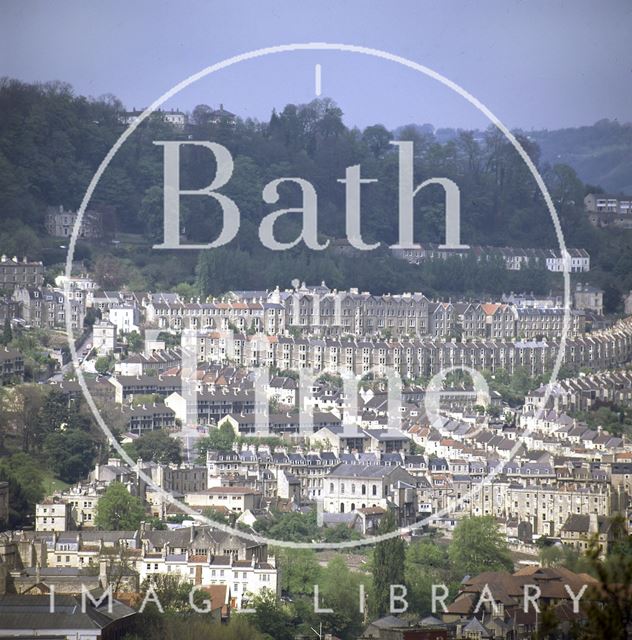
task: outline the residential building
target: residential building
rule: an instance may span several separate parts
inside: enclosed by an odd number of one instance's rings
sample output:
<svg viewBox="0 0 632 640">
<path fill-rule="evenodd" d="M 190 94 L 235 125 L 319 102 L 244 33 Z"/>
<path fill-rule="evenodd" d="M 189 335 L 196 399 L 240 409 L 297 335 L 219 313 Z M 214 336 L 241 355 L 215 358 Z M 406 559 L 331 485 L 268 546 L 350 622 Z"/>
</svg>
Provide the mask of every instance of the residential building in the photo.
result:
<svg viewBox="0 0 632 640">
<path fill-rule="evenodd" d="M 0 596 L 0 638 L 44 638 L 94 640 L 113 640 L 132 633 L 138 612 L 117 600 L 113 599 L 111 609 L 106 600 L 96 605 L 88 598 L 84 607 L 81 596 L 76 595 L 56 594 L 52 612 L 50 595 L 46 593 L 41 595 L 6 594 Z"/>
<path fill-rule="evenodd" d="M 219 421 L 218 426 L 220 427 L 224 424 L 229 424 L 237 436 L 271 435 L 278 436 L 301 436 L 308 437 L 319 430 L 325 428 L 335 428 L 340 427 L 341 421 L 339 417 L 330 412 L 311 412 L 311 429 L 306 433 L 301 430 L 301 416 L 297 413 L 273 413 L 266 416 L 258 416 L 253 413 L 247 414 L 228 414 Z"/>
<path fill-rule="evenodd" d="M 188 115 L 179 110 L 167 110 L 157 109 L 151 113 L 149 117 L 155 120 L 163 122 L 170 125 L 177 130 L 184 130 L 188 122 Z M 135 109 L 119 114 L 119 120 L 122 124 L 129 125 L 136 121 L 140 115 L 144 112 L 144 108 L 140 110 Z"/>
<path fill-rule="evenodd" d="M 14 290 L 13 299 L 20 304 L 20 316 L 28 326 L 40 328 L 61 328 L 66 329 L 66 311 L 65 296 L 63 291 L 49 287 L 25 287 L 19 286 Z M 83 300 L 69 299 L 70 313 L 70 323 L 72 328 L 78 331 L 82 331 L 85 317 L 85 305 Z"/>
<path fill-rule="evenodd" d="M 135 331 L 140 332 L 140 314 L 138 308 L 133 305 L 112 305 L 106 313 L 108 321 L 115 325 L 119 334 L 126 334 Z"/>
<path fill-rule="evenodd" d="M 561 530 L 560 537 L 561 541 L 566 545 L 572 547 L 580 553 L 584 554 L 594 540 L 601 551 L 602 555 L 606 555 L 609 549 L 616 540 L 616 529 L 611 518 L 593 513 L 588 514 L 570 514 Z"/>
<path fill-rule="evenodd" d="M 322 497 L 324 513 L 348 513 L 369 507 L 380 507 L 387 510 L 396 504 L 396 513 L 400 526 L 410 525 L 417 520 L 417 504 L 416 481 L 414 477 L 401 467 L 388 467 L 377 465 L 361 465 L 341 463 L 324 478 Z"/>
<path fill-rule="evenodd" d="M 163 403 L 154 403 L 149 404 L 121 406 L 121 410 L 126 431 L 129 433 L 141 435 L 146 432 L 161 429 L 174 429 L 176 426 L 175 412 Z"/>
<path fill-rule="evenodd" d="M 247 487 L 233 486 L 222 486 L 220 487 L 212 487 L 203 491 L 194 493 L 189 493 L 185 495 L 185 502 L 193 507 L 206 508 L 204 507 L 224 508 L 232 512 L 242 513 L 247 510 L 258 509 L 260 504 L 260 493 Z"/>
<path fill-rule="evenodd" d="M 552 606 L 554 614 L 571 638 L 569 621 L 581 619 L 581 613 L 573 615 L 573 604 L 568 588 L 572 594 L 582 594 L 586 587 L 597 586 L 597 580 L 586 574 L 577 574 L 563 567 L 544 567 L 530 565 L 513 572 L 485 572 L 473 577 L 466 576 L 459 586 L 458 593 L 442 615 L 443 621 L 454 627 L 457 639 L 514 638 L 520 640 L 531 638 L 537 633 L 542 609 Z M 534 605 L 525 607 L 526 585 L 533 585 L 533 589 L 537 588 L 539 612 Z"/>
<path fill-rule="evenodd" d="M 168 396 L 165 400 L 165 404 L 174 410 L 176 418 L 183 423 L 197 412 L 196 423 L 200 425 L 217 425 L 220 420 L 229 414 L 252 414 L 255 410 L 255 391 L 251 388 L 230 388 L 220 387 L 216 389 L 212 388 L 198 393 L 197 397 L 196 410 L 191 406 L 192 400 L 185 397 L 179 388 Z M 267 403 L 260 406 L 261 412 L 265 410 Z M 175 378 L 179 382 L 179 377 Z"/>
<path fill-rule="evenodd" d="M 180 348 L 168 349 L 155 349 L 148 353 L 133 354 L 115 364 L 115 369 L 116 373 L 124 376 L 133 376 L 156 375 L 164 373 L 170 369 L 179 369 L 182 365 L 182 351 Z"/>
<path fill-rule="evenodd" d="M 64 238 L 70 238 L 79 213 L 69 210 L 65 210 L 61 204 L 58 208 L 53 207 L 49 207 L 46 215 L 45 222 L 46 229 L 49 235 Z M 103 213 L 95 210 L 86 210 L 83 215 L 81 225 L 77 236 L 81 239 L 97 239 L 103 237 Z"/>
<path fill-rule="evenodd" d="M 471 255 L 478 261 L 502 260 L 508 270 L 518 270 L 529 267 L 540 267 L 556 272 L 563 272 L 564 258 L 558 250 L 550 249 L 480 246 L 471 246 L 467 249 L 452 249 L 428 243 L 413 249 L 403 249 L 396 247 L 391 248 L 392 255 L 397 258 L 402 259 L 414 264 L 418 264 L 430 260 L 444 260 L 452 257 L 465 258 Z M 590 256 L 585 249 L 567 248 L 570 259 L 569 272 L 586 272 L 590 270 Z"/>
<path fill-rule="evenodd" d="M 578 282 L 573 293 L 573 301 L 575 309 L 582 310 L 591 311 L 599 315 L 603 315 L 603 297 L 604 291 L 597 287 L 584 283 Z"/>
<path fill-rule="evenodd" d="M 93 324 L 92 335 L 92 345 L 99 356 L 106 356 L 112 354 L 116 348 L 117 326 L 108 321 L 98 320 Z"/>
<path fill-rule="evenodd" d="M 48 500 L 48 499 L 36 505 L 35 522 L 35 531 L 45 531 L 58 532 L 72 529 L 72 509 L 69 503 L 57 500 Z"/>
<path fill-rule="evenodd" d="M 601 227 L 606 227 L 611 226 L 626 229 L 632 229 L 632 196 L 603 194 L 591 194 L 585 196 L 584 201 L 585 209 L 589 220 L 594 226 Z"/>
<path fill-rule="evenodd" d="M 23 382 L 24 378 L 24 360 L 22 355 L 17 349 L 6 347 L 0 347 L 0 386 L 15 383 Z"/>
<path fill-rule="evenodd" d="M 44 267 L 42 261 L 31 261 L 26 257 L 19 261 L 16 256 L 9 258 L 3 254 L 0 258 L 0 289 L 8 291 L 12 291 L 17 286 L 31 286 L 36 287 L 41 286 L 44 282 Z"/>
<path fill-rule="evenodd" d="M 162 396 L 166 396 L 181 391 L 181 380 L 180 376 L 164 376 L 160 375 L 152 376 L 146 375 L 140 376 L 133 376 L 115 375 L 108 378 L 108 383 L 114 387 L 115 396 L 115 401 L 120 404 L 125 400 L 132 401 L 136 395 L 140 395 L 157 394 Z M 187 414 L 184 407 L 180 416 L 176 410 L 176 417 L 181 419 Z M 171 406 L 167 402 L 167 406 Z"/>
</svg>

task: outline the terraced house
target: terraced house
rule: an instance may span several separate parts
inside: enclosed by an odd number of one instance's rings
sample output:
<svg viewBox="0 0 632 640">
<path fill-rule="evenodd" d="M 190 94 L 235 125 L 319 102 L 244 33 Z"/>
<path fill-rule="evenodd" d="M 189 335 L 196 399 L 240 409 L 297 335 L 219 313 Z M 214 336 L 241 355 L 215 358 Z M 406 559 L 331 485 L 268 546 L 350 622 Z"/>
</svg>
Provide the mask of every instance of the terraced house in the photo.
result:
<svg viewBox="0 0 632 640">
<path fill-rule="evenodd" d="M 19 260 L 17 256 L 10 258 L 3 254 L 0 258 L 0 289 L 11 290 L 17 286 L 41 286 L 44 282 L 44 267 L 42 261 L 30 261 L 26 256 Z"/>
<path fill-rule="evenodd" d="M 236 334 L 223 334 L 211 332 L 197 337 L 197 349 L 200 359 L 217 364 L 230 364 L 240 366 L 275 366 L 282 370 L 299 370 L 307 367 L 333 373 L 351 372 L 357 375 L 364 375 L 371 372 L 384 376 L 389 366 L 405 378 L 433 375 L 445 368 L 464 365 L 479 370 L 505 370 L 511 373 L 521 367 L 533 374 L 550 371 L 554 365 L 561 342 L 555 338 L 541 340 L 481 339 L 462 342 L 433 339 L 410 339 L 392 340 L 339 338 L 301 338 Z M 598 370 L 624 364 L 632 358 L 632 319 L 624 319 L 610 329 L 576 336 L 565 341 L 565 361 L 568 366 Z M 503 323 L 497 325 L 499 333 L 503 331 Z"/>
<path fill-rule="evenodd" d="M 5 385 L 24 381 L 24 360 L 22 355 L 17 349 L 6 347 L 0 347 L 0 385 Z"/>
</svg>

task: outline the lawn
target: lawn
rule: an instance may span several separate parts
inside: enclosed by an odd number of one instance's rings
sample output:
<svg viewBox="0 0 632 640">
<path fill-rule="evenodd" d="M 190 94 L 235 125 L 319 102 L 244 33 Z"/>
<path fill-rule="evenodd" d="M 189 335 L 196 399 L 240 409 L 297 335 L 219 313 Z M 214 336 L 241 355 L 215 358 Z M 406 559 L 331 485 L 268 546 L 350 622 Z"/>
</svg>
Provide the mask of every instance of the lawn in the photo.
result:
<svg viewBox="0 0 632 640">
<path fill-rule="evenodd" d="M 43 485 L 47 496 L 57 491 L 62 491 L 68 488 L 70 485 L 55 477 L 50 470 L 45 469 L 43 472 Z"/>
</svg>

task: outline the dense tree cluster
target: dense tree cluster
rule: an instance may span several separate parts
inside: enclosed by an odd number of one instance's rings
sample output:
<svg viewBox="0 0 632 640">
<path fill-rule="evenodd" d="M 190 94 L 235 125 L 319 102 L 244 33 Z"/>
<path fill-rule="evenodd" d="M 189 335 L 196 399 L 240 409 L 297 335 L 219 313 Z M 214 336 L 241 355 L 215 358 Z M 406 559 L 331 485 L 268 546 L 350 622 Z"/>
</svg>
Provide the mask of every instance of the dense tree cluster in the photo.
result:
<svg viewBox="0 0 632 640">
<path fill-rule="evenodd" d="M 448 137 L 427 127 L 407 126 L 392 132 L 378 124 L 360 130 L 344 124 L 342 112 L 330 98 L 303 105 L 288 105 L 265 122 L 237 119 L 236 123 L 210 120 L 206 104 L 196 107 L 186 131 L 176 131 L 154 116 L 142 124 L 119 150 L 96 190 L 91 205 L 106 212 L 106 231 L 135 240 L 107 247 L 80 243 L 75 257 L 89 260 L 102 287 L 179 288 L 186 294 L 219 294 L 231 288 L 288 286 L 293 278 L 317 282 L 324 280 L 338 288 L 356 286 L 376 292 L 421 289 L 432 294 L 499 292 L 506 289 L 545 291 L 559 283 L 549 273 L 507 273 L 501 265 L 462 264 L 456 261 L 419 267 L 405 265 L 389 256 L 385 247 L 398 239 L 398 147 L 389 143 L 399 138 L 414 142 L 414 183 L 437 176 L 453 179 L 461 191 L 462 238 L 470 244 L 556 247 L 552 222 L 532 176 L 509 142 L 495 129 L 479 132 L 455 131 Z M 44 237 L 43 225 L 46 206 L 77 207 L 93 172 L 125 127 L 121 122 L 122 104 L 110 95 L 96 100 L 75 95 L 68 85 L 57 83 L 32 85 L 5 78 L 0 84 L 0 107 L 4 116 L 0 125 L 0 193 L 2 200 L 0 244 L 4 252 L 42 257 L 49 265 L 63 261 L 64 250 Z M 237 203 L 241 212 L 241 230 L 233 242 L 218 251 L 158 252 L 151 245 L 162 238 L 162 151 L 152 141 L 180 139 L 213 140 L 228 147 L 234 159 L 234 172 L 222 191 Z M 382 247 L 358 257 L 338 254 L 332 247 L 316 253 L 300 245 L 286 252 L 265 250 L 258 240 L 258 225 L 272 207 L 262 200 L 262 186 L 279 177 L 301 177 L 313 183 L 318 196 L 319 231 L 323 239 L 345 238 L 345 186 L 338 182 L 347 167 L 360 164 L 362 177 L 378 180 L 362 186 L 362 232 L 365 242 L 382 242 Z M 613 232 L 593 230 L 582 213 L 585 186 L 568 165 L 543 163 L 532 135 L 516 134 L 547 181 L 569 246 L 583 246 L 591 252 L 596 269 L 591 278 L 606 289 L 608 309 L 617 308 L 621 292 L 632 286 L 630 241 Z M 211 198 L 182 197 L 182 231 L 193 243 L 215 240 L 222 222 L 220 208 Z M 436 185 L 423 189 L 415 198 L 415 240 L 422 242 L 441 242 L 444 235 L 443 189 Z M 198 189 L 208 184 L 215 168 L 208 149 L 198 147 L 182 149 L 182 188 Z M 286 215 L 274 225 L 280 240 L 295 240 L 300 230 L 300 216 Z M 281 184 L 278 208 L 301 206 L 297 185 Z M 610 135 L 611 127 L 595 126 L 596 134 Z"/>
<path fill-rule="evenodd" d="M 632 192 L 632 122 L 621 123 L 616 120 L 602 119 L 593 125 L 555 130 L 530 131 L 528 135 L 541 147 L 543 157 L 559 160 L 573 166 L 583 179 L 601 187 L 611 193 Z"/>
<path fill-rule="evenodd" d="M 171 437 L 167 431 L 163 430 L 156 430 L 154 431 L 148 431 L 144 433 L 130 445 L 126 447 L 128 453 L 133 460 L 141 459 L 148 462 L 153 462 L 166 465 L 173 463 L 178 464 L 182 462 L 181 447 L 178 440 Z"/>
<path fill-rule="evenodd" d="M 118 531 L 132 531 L 138 529 L 140 523 L 145 517 L 145 509 L 141 499 L 130 494 L 125 486 L 119 482 L 112 482 L 101 497 L 98 502 L 95 518 L 95 525 L 98 529 Z"/>
</svg>

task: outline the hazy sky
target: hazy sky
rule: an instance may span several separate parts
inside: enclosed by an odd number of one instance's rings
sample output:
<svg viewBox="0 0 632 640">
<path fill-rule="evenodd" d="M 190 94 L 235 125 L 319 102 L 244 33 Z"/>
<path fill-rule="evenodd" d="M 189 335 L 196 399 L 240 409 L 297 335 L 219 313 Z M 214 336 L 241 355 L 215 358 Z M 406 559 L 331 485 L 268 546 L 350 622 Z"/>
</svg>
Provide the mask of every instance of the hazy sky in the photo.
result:
<svg viewBox="0 0 632 640">
<path fill-rule="evenodd" d="M 602 117 L 632 121 L 632 2 L 628 0 L 540 0 L 342 1 L 290 1 L 110 0 L 96 3 L 83 0 L 4 0 L 0 2 L 0 75 L 31 81 L 65 80 L 79 93 L 95 96 L 112 92 L 130 107 L 143 107 L 190 74 L 223 59 L 256 48 L 295 42 L 341 42 L 383 49 L 431 67 L 471 92 L 510 127 L 553 128 L 591 124 Z M 310 101 L 315 95 L 314 66 L 322 66 L 322 94 L 334 98 L 344 110 L 346 123 L 365 126 L 379 121 L 390 127 L 411 122 L 430 122 L 439 126 L 483 127 L 488 124 L 468 103 L 426 77 L 391 63 L 351 53 L 305 52 L 276 55 L 240 64 L 208 77 L 168 103 L 188 111 L 201 102 L 223 106 L 240 115 L 267 118 L 273 106 Z"/>
</svg>

